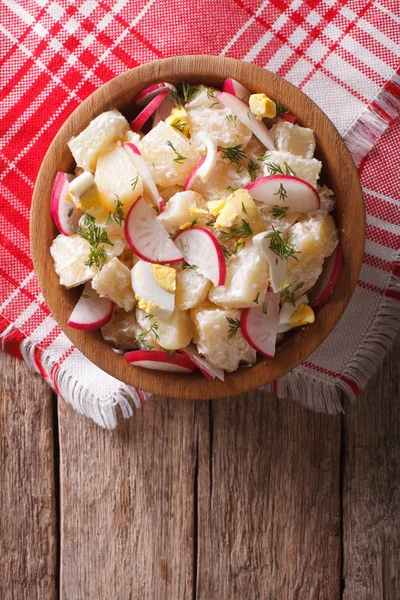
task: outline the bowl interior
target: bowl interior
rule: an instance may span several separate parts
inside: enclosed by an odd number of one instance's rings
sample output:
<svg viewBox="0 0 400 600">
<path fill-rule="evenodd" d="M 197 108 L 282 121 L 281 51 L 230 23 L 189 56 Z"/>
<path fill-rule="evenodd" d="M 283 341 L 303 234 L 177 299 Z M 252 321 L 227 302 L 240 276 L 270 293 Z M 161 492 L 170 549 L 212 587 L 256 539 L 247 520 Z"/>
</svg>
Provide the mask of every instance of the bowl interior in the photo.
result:
<svg viewBox="0 0 400 600">
<path fill-rule="evenodd" d="M 354 290 L 362 262 L 365 239 L 365 212 L 361 188 L 356 168 L 342 139 L 331 122 L 316 104 L 293 85 L 264 69 L 232 59 L 208 56 L 182 56 L 146 64 L 122 74 L 101 87 L 83 102 L 71 115 L 52 141 L 41 167 L 35 186 L 31 211 L 31 249 L 38 280 L 45 299 L 53 315 L 65 333 L 83 354 L 102 369 L 120 380 L 149 392 L 180 398 L 218 398 L 245 392 L 277 379 L 300 363 L 316 349 L 338 322 Z M 342 270 L 333 292 L 327 303 L 316 311 L 316 321 L 312 326 L 291 332 L 279 345 L 275 359 L 260 357 L 253 368 L 242 368 L 226 376 L 225 383 L 218 380 L 210 382 L 200 373 L 185 376 L 148 370 L 128 365 L 123 356 L 115 353 L 102 337 L 100 331 L 83 332 L 67 327 L 67 321 L 80 294 L 78 289 L 67 290 L 61 286 L 54 270 L 49 248 L 58 232 L 50 217 L 50 206 L 52 185 L 57 171 L 71 172 L 75 164 L 67 145 L 68 140 L 85 128 L 94 117 L 106 110 L 116 107 L 128 118 L 133 116 L 131 99 L 142 89 L 156 82 L 165 81 L 176 83 L 183 80 L 220 87 L 227 76 L 237 79 L 252 92 L 263 92 L 285 105 L 298 118 L 297 123 L 313 129 L 317 142 L 316 157 L 323 162 L 322 181 L 334 190 L 336 199 L 335 220 L 338 227 L 344 257 Z"/>
</svg>

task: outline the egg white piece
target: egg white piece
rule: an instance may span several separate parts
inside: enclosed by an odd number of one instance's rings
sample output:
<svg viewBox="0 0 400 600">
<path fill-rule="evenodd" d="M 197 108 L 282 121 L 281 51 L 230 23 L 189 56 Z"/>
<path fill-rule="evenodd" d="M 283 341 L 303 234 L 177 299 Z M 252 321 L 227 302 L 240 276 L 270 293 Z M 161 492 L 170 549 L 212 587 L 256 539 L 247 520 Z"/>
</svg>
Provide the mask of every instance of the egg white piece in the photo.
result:
<svg viewBox="0 0 400 600">
<path fill-rule="evenodd" d="M 176 274 L 174 269 L 165 266 L 154 264 L 140 260 L 133 268 L 131 272 L 131 280 L 133 289 L 138 302 L 138 306 L 150 314 L 158 316 L 162 319 L 168 319 L 174 311 L 175 305 Z"/>
</svg>

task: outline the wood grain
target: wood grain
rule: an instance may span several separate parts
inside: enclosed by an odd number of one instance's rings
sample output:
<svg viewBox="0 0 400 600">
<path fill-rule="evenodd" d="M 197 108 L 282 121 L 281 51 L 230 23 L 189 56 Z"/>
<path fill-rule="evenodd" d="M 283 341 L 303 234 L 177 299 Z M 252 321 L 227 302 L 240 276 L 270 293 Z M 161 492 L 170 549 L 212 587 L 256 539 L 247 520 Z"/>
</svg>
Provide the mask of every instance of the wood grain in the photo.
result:
<svg viewBox="0 0 400 600">
<path fill-rule="evenodd" d="M 344 600 L 398 600 L 400 596 L 400 391 L 400 339 L 391 357 L 387 359 L 367 391 L 354 406 L 347 406 L 344 422 L 345 465 L 343 493 L 344 565 Z"/>
<path fill-rule="evenodd" d="M 46 383 L 39 377 L 29 372 L 26 365 L 0 352 L 0 388 L 1 392 L 0 413 L 0 599 L 5 600 L 53 600 L 56 596 L 57 547 L 52 425 L 52 394 Z"/>
<path fill-rule="evenodd" d="M 102 430 L 87 419 L 81 417 L 60 400 L 59 411 L 62 485 L 61 500 L 63 509 L 61 531 L 61 598 L 67 600 L 119 598 L 126 600 L 184 599 L 192 597 L 193 577 L 194 517 L 194 490 L 196 469 L 198 420 L 206 407 L 204 403 L 180 402 L 156 398 L 113 433 Z"/>
<path fill-rule="evenodd" d="M 253 389 L 286 373 L 303 360 L 324 340 L 339 320 L 350 298 L 357 280 L 364 252 L 365 230 L 365 214 L 361 188 L 356 168 L 342 139 L 322 110 L 296 87 L 265 69 L 232 59 L 208 56 L 181 56 L 145 64 L 127 72 L 105 84 L 81 104 L 67 120 L 54 139 L 41 167 L 35 187 L 31 212 L 31 249 L 37 275 L 44 297 L 54 316 L 68 337 L 95 364 L 118 379 L 151 392 L 178 398 L 197 398 L 206 399 L 238 394 Z M 159 81 L 177 82 L 181 80 L 206 83 L 221 87 L 223 79 L 229 76 L 239 80 L 251 91 L 267 91 L 270 96 L 283 102 L 298 118 L 298 122 L 313 129 L 318 141 L 316 156 L 322 159 L 324 167 L 322 179 L 334 189 L 337 207 L 335 215 L 344 256 L 343 267 L 333 293 L 328 302 L 316 312 L 316 321 L 311 327 L 296 331 L 285 337 L 275 358 L 260 357 L 256 366 L 251 369 L 242 369 L 227 375 L 226 381 L 208 381 L 200 374 L 185 376 L 128 366 L 123 356 L 115 354 L 102 338 L 99 331 L 83 332 L 67 327 L 68 319 L 78 298 L 78 289 L 67 290 L 60 286 L 49 251 L 52 242 L 57 233 L 50 216 L 51 191 L 57 169 L 65 172 L 73 167 L 73 161 L 66 142 L 82 130 L 94 116 L 112 107 L 117 107 L 129 116 L 130 101 L 141 89 Z"/>
<path fill-rule="evenodd" d="M 200 441 L 199 486 L 199 525 L 197 600 L 240 598 L 252 600 L 333 600 L 340 597 L 340 511 L 339 478 L 340 450 L 340 418 L 313 413 L 297 405 L 255 393 L 249 399 L 219 400 L 210 404 L 210 426 L 202 430 Z"/>
</svg>

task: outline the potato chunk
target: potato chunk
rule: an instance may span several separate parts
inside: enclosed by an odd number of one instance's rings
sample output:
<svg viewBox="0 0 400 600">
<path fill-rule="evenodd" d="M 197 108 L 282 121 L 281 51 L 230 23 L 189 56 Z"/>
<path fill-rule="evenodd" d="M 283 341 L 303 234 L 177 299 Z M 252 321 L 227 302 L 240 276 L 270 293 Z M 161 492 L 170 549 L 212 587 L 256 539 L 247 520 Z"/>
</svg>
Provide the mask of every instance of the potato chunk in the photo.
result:
<svg viewBox="0 0 400 600">
<path fill-rule="evenodd" d="M 176 274 L 176 294 L 175 299 L 176 305 L 179 310 L 188 310 L 202 303 L 207 297 L 212 284 L 211 282 L 202 275 L 195 269 L 184 269 Z"/>
<path fill-rule="evenodd" d="M 191 224 L 197 217 L 197 222 L 200 226 L 204 220 L 207 221 L 208 219 L 202 219 L 202 215 L 196 214 L 196 208 L 198 208 L 205 211 L 209 218 L 209 214 L 207 210 L 207 206 L 201 195 L 196 192 L 190 191 L 183 191 L 176 194 L 169 199 L 164 209 L 157 218 L 167 230 L 170 233 L 177 231 L 180 227 L 186 223 Z"/>
<path fill-rule="evenodd" d="M 255 364 L 256 360 L 256 352 L 248 343 L 243 336 L 240 327 L 238 327 L 235 334 L 229 340 L 230 328 L 230 324 L 228 318 L 236 321 L 240 321 L 240 310 L 225 310 L 217 307 L 208 302 L 191 310 L 190 314 L 194 324 L 194 339 L 200 353 L 216 366 L 230 372 L 235 371 L 241 362 L 249 364 Z"/>
<path fill-rule="evenodd" d="M 110 262 L 106 264 L 98 274 L 92 279 L 92 286 L 98 293 L 102 297 L 106 297 L 113 301 L 118 306 L 128 312 L 132 310 L 136 303 L 135 296 L 131 284 L 131 274 L 129 269 L 117 258 L 113 258 Z"/>
<path fill-rule="evenodd" d="M 158 344 L 164 349 L 169 350 L 177 350 L 185 347 L 191 342 L 193 333 L 193 328 L 188 311 L 181 311 L 176 308 L 172 314 L 168 319 L 163 319 L 153 316 L 150 318 L 146 312 L 138 308 L 136 310 L 136 318 L 143 331 L 149 331 L 154 324 L 158 326 L 146 336 L 145 343 L 154 346 L 154 342 Z"/>
<path fill-rule="evenodd" d="M 306 181 L 315 187 L 323 164 L 315 158 L 309 159 L 294 155 L 288 152 L 279 151 L 275 152 L 268 152 L 267 159 L 263 161 L 264 167 L 264 175 L 267 176 L 271 174 L 271 171 L 268 165 L 272 163 L 278 164 L 282 169 L 285 174 L 286 171 L 286 163 L 295 174 L 298 177 Z M 291 171 L 289 174 L 293 174 Z"/>
<path fill-rule="evenodd" d="M 128 312 L 123 311 L 119 312 L 115 312 L 111 320 L 106 325 L 101 328 L 102 337 L 115 348 L 125 351 L 138 348 L 137 336 L 143 331 L 136 321 L 135 311 Z"/>
<path fill-rule="evenodd" d="M 280 121 L 271 128 L 271 136 L 273 137 L 275 146 L 278 151 L 288 152 L 307 159 L 313 159 L 315 148 L 315 140 L 313 130 L 301 126 L 284 121 Z"/>
</svg>

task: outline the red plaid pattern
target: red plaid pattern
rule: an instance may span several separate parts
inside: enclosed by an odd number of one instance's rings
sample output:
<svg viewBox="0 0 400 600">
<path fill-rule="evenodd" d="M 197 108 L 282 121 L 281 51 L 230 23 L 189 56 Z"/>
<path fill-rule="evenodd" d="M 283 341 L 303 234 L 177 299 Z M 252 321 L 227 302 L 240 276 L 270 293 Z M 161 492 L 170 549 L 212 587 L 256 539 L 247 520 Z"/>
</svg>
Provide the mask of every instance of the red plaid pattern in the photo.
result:
<svg viewBox="0 0 400 600">
<path fill-rule="evenodd" d="M 399 288 L 400 196 L 397 162 L 400 127 L 399 47 L 400 9 L 397 0 L 201 0 L 183 3 L 179 0 L 88 0 L 84 1 L 50 0 L 2 0 L 0 60 L 2 77 L 1 102 L 0 205 L 0 333 L 3 346 L 16 357 L 21 354 L 54 385 L 66 390 L 59 382 L 80 373 L 83 388 L 98 377 L 98 372 L 69 342 L 51 316 L 38 288 L 29 251 L 29 210 L 35 178 L 50 141 L 70 113 L 103 82 L 140 63 L 174 55 L 204 53 L 230 56 L 254 63 L 271 70 L 295 84 L 320 105 L 341 132 L 360 165 L 367 210 L 367 239 L 365 259 L 356 292 L 341 322 L 329 338 L 303 365 L 273 385 L 273 390 L 283 396 L 290 389 L 299 400 L 307 393 L 307 403 L 317 409 L 338 410 L 338 388 L 354 397 L 365 384 L 382 343 L 381 330 L 387 339 L 393 338 L 398 327 Z M 100 404 L 115 403 L 114 389 L 139 403 L 145 398 L 103 374 Z M 96 415 L 80 404 L 77 409 L 90 414 L 103 425 L 114 426 L 114 416 L 104 417 L 103 409 Z M 370 145 L 356 149 L 358 134 L 373 123 Z M 127 415 L 130 409 L 119 400 Z"/>
</svg>

